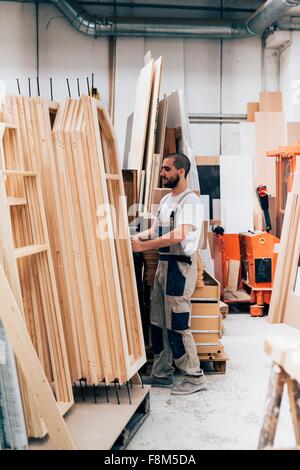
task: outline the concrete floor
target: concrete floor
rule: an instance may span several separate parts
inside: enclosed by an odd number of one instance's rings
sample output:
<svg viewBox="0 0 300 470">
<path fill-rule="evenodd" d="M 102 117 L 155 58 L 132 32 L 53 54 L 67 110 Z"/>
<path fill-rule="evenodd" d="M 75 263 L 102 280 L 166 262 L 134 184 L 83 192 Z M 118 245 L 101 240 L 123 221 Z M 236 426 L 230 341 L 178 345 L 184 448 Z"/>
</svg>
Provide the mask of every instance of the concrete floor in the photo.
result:
<svg viewBox="0 0 300 470">
<path fill-rule="evenodd" d="M 264 338 L 268 336 L 282 336 L 300 340 L 300 330 L 281 324 L 272 325 L 268 323 L 267 317 L 257 318 L 251 318 L 249 313 L 231 313 L 224 322 L 225 331 L 222 341 L 229 358 L 225 375 L 207 375 L 208 385 L 207 391 L 203 391 L 189 396 L 177 397 L 170 395 L 170 389 L 151 389 L 151 413 L 127 447 L 131 450 L 145 449 L 152 450 L 184 450 L 210 449 L 214 450 L 247 449 L 256 449 L 265 411 L 265 401 L 270 373 L 271 363 L 269 358 L 263 351 Z M 286 391 L 282 404 L 275 444 L 277 446 L 291 447 L 295 444 Z"/>
</svg>

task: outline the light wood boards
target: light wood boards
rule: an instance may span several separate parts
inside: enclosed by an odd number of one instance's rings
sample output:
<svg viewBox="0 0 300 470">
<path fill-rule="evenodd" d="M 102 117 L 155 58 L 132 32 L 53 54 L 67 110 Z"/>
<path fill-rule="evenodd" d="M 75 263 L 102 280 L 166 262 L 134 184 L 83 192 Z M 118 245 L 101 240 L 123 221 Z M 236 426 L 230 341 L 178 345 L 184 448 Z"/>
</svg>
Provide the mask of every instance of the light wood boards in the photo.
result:
<svg viewBox="0 0 300 470">
<path fill-rule="evenodd" d="M 51 441 L 55 449 L 60 450 L 70 450 L 75 449 L 74 444 L 62 417 L 59 411 L 51 389 L 30 338 L 21 312 L 2 267 L 0 265 L 0 297 L 1 301 L 0 316 L 19 364 L 36 401 L 39 405 L 40 414 L 46 424 Z"/>
<path fill-rule="evenodd" d="M 294 293 L 294 289 L 300 253 L 300 181 L 300 176 L 297 170 L 294 177 L 292 192 L 288 194 L 284 217 L 278 256 L 269 313 L 269 321 L 273 323 L 282 322 L 288 323 L 300 329 L 300 317 L 299 313 L 300 301 L 300 297 Z"/>
<path fill-rule="evenodd" d="M 24 140 L 17 127 L 13 136 L 9 135 L 8 143 L 2 147 L 1 156 L 1 175 L 0 180 L 1 218 L 2 222 L 0 228 L 3 241 L 1 252 L 2 264 L 19 308 L 23 312 L 27 328 L 49 382 L 54 384 L 55 395 L 58 402 L 62 404 L 65 412 L 73 405 L 73 398 L 58 297 L 50 249 L 48 234 L 41 190 L 36 172 L 19 170 L 16 167 L 25 165 L 22 159 L 23 153 L 18 151 L 17 145 L 10 145 Z M 44 427 L 39 418 L 38 409 L 23 380 L 20 381 L 28 435 L 38 437 L 45 434 Z M 11 197 L 10 203 L 16 196 L 26 200 L 26 204 L 10 205 L 6 203 L 7 196 Z"/>
<path fill-rule="evenodd" d="M 282 112 L 283 108 L 282 107 L 282 93 L 280 92 L 260 92 L 259 95 L 259 110 L 262 112 Z"/>
<path fill-rule="evenodd" d="M 184 153 L 190 159 L 191 165 L 191 169 L 187 179 L 189 188 L 196 191 L 200 191 L 198 175 L 192 144 L 188 117 L 186 109 L 184 90 L 180 89 L 173 92 L 167 96 L 168 102 L 167 125 L 168 128 L 174 128 L 181 127 L 181 139 L 179 139 L 179 146 L 178 151 Z"/>
<path fill-rule="evenodd" d="M 146 139 L 147 132 L 148 118 L 150 104 L 154 67 L 154 61 L 152 58 L 143 68 L 138 78 L 137 85 L 133 120 L 131 141 L 127 169 L 135 169 L 142 170 Z"/>
<path fill-rule="evenodd" d="M 257 112 L 261 109 L 260 108 L 259 102 L 248 102 L 247 105 L 247 121 L 250 122 L 254 122 L 255 120 L 255 112 Z"/>
<path fill-rule="evenodd" d="M 284 113 L 278 112 L 261 112 L 255 113 L 256 133 L 256 175 L 255 186 L 262 184 L 266 185 L 269 193 L 273 196 L 276 196 L 276 183 L 275 164 L 276 166 L 275 158 L 270 157 L 266 157 L 266 152 L 269 150 L 286 144 L 286 128 L 284 116 Z"/>
<path fill-rule="evenodd" d="M 75 322 L 77 326 L 79 347 L 84 376 L 92 384 L 104 380 L 107 384 L 117 379 L 121 384 L 130 379 L 145 362 L 144 347 L 129 235 L 125 195 L 121 171 L 119 167 L 116 138 L 109 118 L 101 103 L 83 96 L 80 100 L 68 100 L 65 104 L 60 106 L 52 132 L 55 146 L 56 165 L 59 171 L 59 188 L 61 200 L 67 209 L 65 215 L 68 222 L 65 233 L 70 243 L 69 262 L 77 287 L 78 305 Z M 78 258 L 73 256 L 74 252 L 79 254 Z"/>
<path fill-rule="evenodd" d="M 145 206 L 150 210 L 151 199 L 152 195 L 151 190 L 151 183 L 153 178 L 154 172 L 154 167 L 156 166 L 154 153 L 155 151 L 155 143 L 157 131 L 158 106 L 160 89 L 161 77 L 162 61 L 162 57 L 159 57 L 154 63 L 154 68 L 152 88 L 148 122 L 147 136 L 145 153 L 144 168 L 146 172 L 146 181 L 144 201 Z M 157 171 L 155 175 L 157 179 Z"/>
<path fill-rule="evenodd" d="M 294 145 L 295 143 L 300 141 L 300 123 L 298 122 L 287 122 L 287 145 Z"/>
</svg>

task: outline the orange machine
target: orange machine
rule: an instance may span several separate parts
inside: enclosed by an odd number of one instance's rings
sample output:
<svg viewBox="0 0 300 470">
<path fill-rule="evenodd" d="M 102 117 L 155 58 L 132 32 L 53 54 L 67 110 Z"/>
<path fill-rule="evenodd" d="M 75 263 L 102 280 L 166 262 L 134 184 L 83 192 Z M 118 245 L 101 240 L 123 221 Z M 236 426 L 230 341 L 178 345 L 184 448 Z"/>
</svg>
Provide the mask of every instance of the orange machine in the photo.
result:
<svg viewBox="0 0 300 470">
<path fill-rule="evenodd" d="M 248 232 L 239 234 L 241 255 L 241 277 L 246 290 L 250 292 L 250 303 L 251 301 L 250 312 L 251 316 L 262 316 L 264 312 L 264 304 L 269 304 L 270 302 L 272 287 L 274 279 L 276 264 L 278 255 L 277 251 L 279 239 L 267 232 L 260 232 L 256 233 Z"/>
</svg>

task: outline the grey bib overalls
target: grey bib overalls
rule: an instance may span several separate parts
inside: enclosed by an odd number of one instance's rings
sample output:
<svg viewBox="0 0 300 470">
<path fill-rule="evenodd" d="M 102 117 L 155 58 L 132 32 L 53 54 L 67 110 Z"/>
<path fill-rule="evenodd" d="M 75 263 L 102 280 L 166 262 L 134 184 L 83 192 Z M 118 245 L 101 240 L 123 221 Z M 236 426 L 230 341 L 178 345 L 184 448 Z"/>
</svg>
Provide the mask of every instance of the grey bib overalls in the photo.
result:
<svg viewBox="0 0 300 470">
<path fill-rule="evenodd" d="M 197 253 L 187 257 L 180 243 L 168 247 L 159 249 L 159 261 L 155 277 L 151 300 L 151 327 L 152 349 L 154 356 L 152 372 L 153 377 L 168 381 L 173 378 L 173 371 L 172 364 L 174 360 L 176 366 L 180 371 L 191 382 L 197 384 L 197 379 L 203 375 L 200 364 L 194 340 L 190 330 L 191 304 L 190 299 L 194 291 L 197 277 Z M 177 210 L 184 202 L 185 197 L 191 192 L 189 191 L 180 198 L 170 216 L 169 224 L 162 224 L 160 211 L 157 215 L 159 223 L 158 236 L 163 235 L 173 230 Z"/>
</svg>

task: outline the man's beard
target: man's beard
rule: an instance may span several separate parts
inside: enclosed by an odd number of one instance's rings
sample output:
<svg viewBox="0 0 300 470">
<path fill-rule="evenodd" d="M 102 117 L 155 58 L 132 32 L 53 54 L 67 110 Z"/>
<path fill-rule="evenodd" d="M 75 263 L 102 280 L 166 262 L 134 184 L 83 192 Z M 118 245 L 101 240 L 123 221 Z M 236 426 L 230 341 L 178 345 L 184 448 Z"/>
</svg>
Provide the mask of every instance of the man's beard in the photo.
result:
<svg viewBox="0 0 300 470">
<path fill-rule="evenodd" d="M 180 179 L 178 175 L 178 173 L 173 179 L 169 179 L 168 181 L 163 182 L 164 186 L 164 187 L 171 188 L 171 189 L 176 187 L 178 184 Z"/>
</svg>

